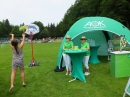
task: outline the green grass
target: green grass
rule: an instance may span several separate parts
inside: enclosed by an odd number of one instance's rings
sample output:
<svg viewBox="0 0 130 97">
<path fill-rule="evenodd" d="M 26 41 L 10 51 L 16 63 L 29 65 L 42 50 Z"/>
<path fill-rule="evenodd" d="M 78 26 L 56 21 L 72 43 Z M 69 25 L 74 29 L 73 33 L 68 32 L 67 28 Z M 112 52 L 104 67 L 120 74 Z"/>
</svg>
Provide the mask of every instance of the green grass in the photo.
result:
<svg viewBox="0 0 130 97">
<path fill-rule="evenodd" d="M 53 43 L 44 43 L 34 44 L 35 56 L 35 60 L 39 62 L 40 64 L 39 66 L 33 67 L 28 67 L 28 63 L 30 62 L 31 58 L 31 48 L 30 44 L 25 44 L 25 45 L 23 50 L 24 54 L 25 71 L 27 87 L 22 87 L 22 83 L 20 74 L 18 69 L 16 75 L 15 82 L 14 87 L 15 85 L 13 92 L 8 92 L 10 85 L 11 64 L 12 58 L 12 52 L 9 45 L 5 45 L 7 46 L 3 48 L 0 48 L 0 97 L 122 97 L 126 84 L 128 80 L 128 77 L 124 78 L 116 78 L 110 75 L 110 66 L 107 62 L 107 57 L 98 57 L 101 61 L 101 63 L 96 65 L 89 65 L 90 67 L 91 73 L 87 78 L 86 76 L 87 81 L 85 84 L 84 82 L 77 80 L 71 83 L 67 82 L 73 78 L 65 75 L 65 71 L 60 73 L 54 72 L 54 69 L 56 65 L 58 52 L 60 44 L 60 42 L 55 42 Z"/>
</svg>

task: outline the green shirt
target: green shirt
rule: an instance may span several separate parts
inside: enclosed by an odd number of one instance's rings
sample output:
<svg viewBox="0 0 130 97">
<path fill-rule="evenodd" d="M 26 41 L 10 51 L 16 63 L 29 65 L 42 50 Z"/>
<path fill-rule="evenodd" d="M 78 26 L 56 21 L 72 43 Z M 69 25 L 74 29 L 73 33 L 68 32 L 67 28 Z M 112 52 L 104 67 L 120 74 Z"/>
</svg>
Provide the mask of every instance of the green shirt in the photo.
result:
<svg viewBox="0 0 130 97">
<path fill-rule="evenodd" d="M 86 42 L 84 43 L 81 44 L 81 49 L 90 47 L 88 42 Z M 87 51 L 86 56 L 90 56 L 90 50 L 88 50 L 88 53 Z"/>
<path fill-rule="evenodd" d="M 73 45 L 73 42 L 71 41 L 67 42 L 65 42 L 63 46 L 64 46 L 65 49 L 71 49 Z"/>
</svg>

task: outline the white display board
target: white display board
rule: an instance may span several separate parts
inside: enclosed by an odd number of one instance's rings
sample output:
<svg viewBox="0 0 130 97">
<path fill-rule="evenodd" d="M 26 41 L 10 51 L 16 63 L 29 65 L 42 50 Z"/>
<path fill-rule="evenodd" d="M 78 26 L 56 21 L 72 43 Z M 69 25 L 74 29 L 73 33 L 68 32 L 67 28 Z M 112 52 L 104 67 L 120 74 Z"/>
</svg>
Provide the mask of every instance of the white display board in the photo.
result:
<svg viewBox="0 0 130 97">
<path fill-rule="evenodd" d="M 125 97 L 127 93 L 130 97 L 130 77 L 125 88 L 125 91 L 123 97 Z"/>
<path fill-rule="evenodd" d="M 95 40 L 89 39 L 87 40 L 90 45 L 91 46 L 95 46 Z"/>
</svg>

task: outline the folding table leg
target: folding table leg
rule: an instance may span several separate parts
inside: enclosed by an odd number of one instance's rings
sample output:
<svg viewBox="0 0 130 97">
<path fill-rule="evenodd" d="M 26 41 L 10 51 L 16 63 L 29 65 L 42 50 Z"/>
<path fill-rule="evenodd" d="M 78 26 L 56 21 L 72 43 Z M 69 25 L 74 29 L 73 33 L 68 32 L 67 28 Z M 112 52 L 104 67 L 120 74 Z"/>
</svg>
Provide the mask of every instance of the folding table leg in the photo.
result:
<svg viewBox="0 0 130 97">
<path fill-rule="evenodd" d="M 70 82 L 75 81 L 77 79 L 75 78 L 69 81 Z"/>
</svg>

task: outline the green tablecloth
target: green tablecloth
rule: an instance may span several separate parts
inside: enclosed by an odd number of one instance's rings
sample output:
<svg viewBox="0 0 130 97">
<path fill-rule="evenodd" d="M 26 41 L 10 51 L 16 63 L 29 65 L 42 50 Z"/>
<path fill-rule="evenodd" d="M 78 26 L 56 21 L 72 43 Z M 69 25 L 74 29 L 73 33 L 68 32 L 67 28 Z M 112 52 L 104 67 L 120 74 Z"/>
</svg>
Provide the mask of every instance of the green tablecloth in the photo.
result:
<svg viewBox="0 0 130 97">
<path fill-rule="evenodd" d="M 100 62 L 97 56 L 97 52 L 98 48 L 102 45 L 97 45 L 93 46 L 90 46 L 91 55 L 90 58 L 89 62 L 93 64 L 96 64 Z"/>
<path fill-rule="evenodd" d="M 73 64 L 72 68 L 72 72 L 71 76 L 80 80 L 84 82 L 86 82 L 86 80 L 85 76 L 83 72 L 82 64 L 83 58 L 86 54 L 87 50 L 69 50 L 64 52 L 69 55 L 71 59 Z"/>
</svg>

